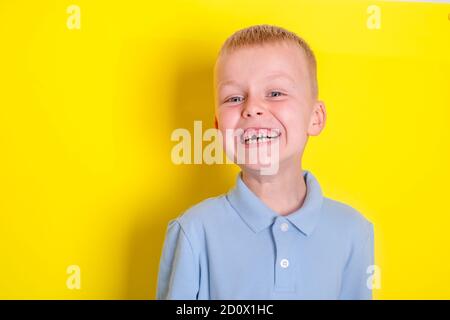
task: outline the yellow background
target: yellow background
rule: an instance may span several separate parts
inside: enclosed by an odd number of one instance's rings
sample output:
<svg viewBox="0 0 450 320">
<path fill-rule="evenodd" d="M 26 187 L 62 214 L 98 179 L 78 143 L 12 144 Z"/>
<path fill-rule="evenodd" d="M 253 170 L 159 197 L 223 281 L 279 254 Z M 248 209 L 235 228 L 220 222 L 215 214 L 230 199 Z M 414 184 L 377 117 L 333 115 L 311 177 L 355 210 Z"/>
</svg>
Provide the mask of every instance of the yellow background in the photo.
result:
<svg viewBox="0 0 450 320">
<path fill-rule="evenodd" d="M 233 185 L 238 167 L 231 165 L 174 165 L 170 159 L 172 131 L 177 128 L 193 129 L 193 120 L 203 120 L 203 128 L 213 127 L 212 65 L 221 44 L 233 31 L 250 25 L 262 23 L 277 24 L 298 33 L 310 43 L 317 54 L 320 98 L 325 100 L 328 113 L 327 127 L 321 135 L 310 140 L 304 160 L 304 168 L 312 171 L 319 180 L 326 196 L 348 203 L 363 213 L 375 226 L 376 263 L 381 267 L 381 289 L 374 291 L 377 299 L 450 298 L 450 220 L 448 200 L 450 173 L 450 4 L 440 4 L 373 1 L 347 1 L 338 5 L 335 1 L 234 1 L 230 0 L 176 1 L 2 1 L 0 9 L 0 298 L 77 299 L 154 298 L 159 258 L 167 222 L 198 201 L 227 191 Z M 77 4 L 81 10 L 81 30 L 69 30 L 67 6 Z M 81 272 L 81 289 L 69 289 L 66 284 L 69 265 L 79 265 Z M 369 29 L 367 7 L 374 4 L 381 8 L 381 29 Z"/>
</svg>

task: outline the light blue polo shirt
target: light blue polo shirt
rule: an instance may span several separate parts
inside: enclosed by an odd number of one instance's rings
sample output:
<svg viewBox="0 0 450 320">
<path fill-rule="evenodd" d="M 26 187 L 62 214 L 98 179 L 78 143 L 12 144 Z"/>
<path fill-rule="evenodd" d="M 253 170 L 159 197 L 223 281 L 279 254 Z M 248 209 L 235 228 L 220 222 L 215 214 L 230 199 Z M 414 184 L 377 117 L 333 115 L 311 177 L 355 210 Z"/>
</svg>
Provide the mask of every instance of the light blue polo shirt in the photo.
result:
<svg viewBox="0 0 450 320">
<path fill-rule="evenodd" d="M 228 193 L 202 201 L 169 222 L 160 260 L 157 289 L 157 299 L 296 299 L 371 299 L 370 267 L 373 263 L 373 225 L 357 211 L 348 205 L 324 197 L 318 182 L 311 172 L 304 170 L 304 177 L 307 188 L 305 200 L 301 208 L 286 216 L 281 216 L 264 204 L 243 182 L 241 172 L 237 175 L 236 184 Z"/>
</svg>

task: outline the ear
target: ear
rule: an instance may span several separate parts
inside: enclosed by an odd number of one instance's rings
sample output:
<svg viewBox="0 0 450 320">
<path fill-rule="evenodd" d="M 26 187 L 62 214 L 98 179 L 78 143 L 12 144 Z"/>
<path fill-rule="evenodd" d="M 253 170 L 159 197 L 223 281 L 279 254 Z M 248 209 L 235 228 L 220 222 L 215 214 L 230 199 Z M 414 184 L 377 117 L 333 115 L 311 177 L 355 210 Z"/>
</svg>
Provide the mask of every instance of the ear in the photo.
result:
<svg viewBox="0 0 450 320">
<path fill-rule="evenodd" d="M 324 129 L 326 120 L 326 110 L 324 102 L 319 100 L 314 103 L 310 121 L 307 134 L 311 136 L 316 136 L 320 134 L 323 129 Z"/>
<path fill-rule="evenodd" d="M 214 118 L 214 123 L 215 129 L 218 129 L 218 124 L 217 117 Z"/>
</svg>

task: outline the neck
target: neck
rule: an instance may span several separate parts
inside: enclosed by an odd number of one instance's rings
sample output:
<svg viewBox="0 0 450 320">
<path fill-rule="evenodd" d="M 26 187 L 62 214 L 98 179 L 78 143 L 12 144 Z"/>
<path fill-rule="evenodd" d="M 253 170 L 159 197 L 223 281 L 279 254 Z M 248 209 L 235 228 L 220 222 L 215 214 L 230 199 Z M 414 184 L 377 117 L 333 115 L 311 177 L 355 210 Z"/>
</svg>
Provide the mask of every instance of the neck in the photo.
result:
<svg viewBox="0 0 450 320">
<path fill-rule="evenodd" d="M 297 160 L 290 165 L 280 166 L 278 172 L 273 175 L 260 175 L 259 171 L 252 171 L 248 170 L 242 171 L 242 179 L 249 189 L 254 193 L 270 208 L 279 214 L 285 216 L 299 209 L 303 204 L 306 194 L 306 185 L 303 176 L 303 171 Z"/>
</svg>

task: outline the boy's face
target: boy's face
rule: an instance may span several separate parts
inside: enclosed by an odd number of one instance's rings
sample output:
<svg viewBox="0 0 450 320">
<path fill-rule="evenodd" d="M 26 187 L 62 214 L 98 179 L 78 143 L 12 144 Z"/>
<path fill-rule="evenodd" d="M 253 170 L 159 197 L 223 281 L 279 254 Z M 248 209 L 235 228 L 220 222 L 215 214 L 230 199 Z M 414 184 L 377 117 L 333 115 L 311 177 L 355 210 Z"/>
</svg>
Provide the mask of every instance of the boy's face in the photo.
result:
<svg viewBox="0 0 450 320">
<path fill-rule="evenodd" d="M 317 100 L 313 94 L 312 81 L 306 56 L 302 49 L 294 44 L 285 42 L 240 48 L 235 51 L 227 53 L 217 60 L 215 74 L 216 126 L 222 133 L 225 141 L 225 129 L 240 129 L 244 130 L 243 136 L 235 143 L 242 144 L 247 152 L 250 148 L 261 148 L 264 144 L 278 143 L 280 165 L 289 161 L 293 164 L 299 164 L 309 135 L 318 135 L 323 128 L 325 119 L 325 108 L 323 103 Z M 243 165 L 248 169 L 257 169 L 261 166 L 257 163 Z M 247 139 L 259 134 L 268 138 L 257 140 Z"/>
</svg>

